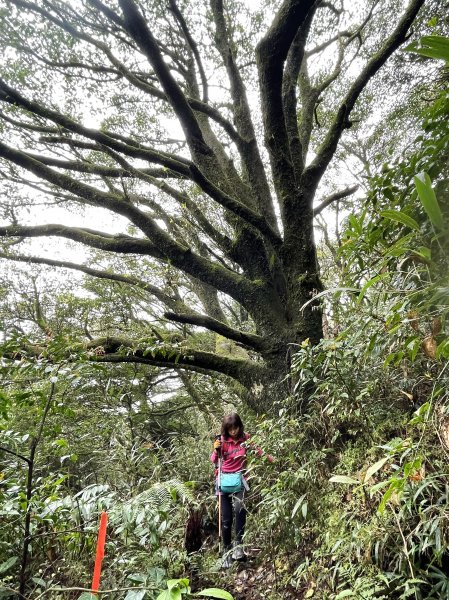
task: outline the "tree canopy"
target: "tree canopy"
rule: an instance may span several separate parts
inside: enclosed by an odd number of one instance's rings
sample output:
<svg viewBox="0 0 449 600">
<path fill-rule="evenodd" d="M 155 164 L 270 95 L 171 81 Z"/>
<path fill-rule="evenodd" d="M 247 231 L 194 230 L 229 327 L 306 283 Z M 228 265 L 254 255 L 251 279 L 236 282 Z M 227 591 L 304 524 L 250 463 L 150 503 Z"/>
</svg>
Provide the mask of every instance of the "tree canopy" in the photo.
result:
<svg viewBox="0 0 449 600">
<path fill-rule="evenodd" d="M 368 85 L 397 49 L 409 38 L 412 26 L 424 1 L 362 3 L 354 10 L 342 3 L 310 0 L 286 0 L 251 9 L 238 2 L 152 2 L 87 0 L 78 2 L 8 0 L 0 12 L 0 43 L 4 58 L 0 82 L 0 148 L 4 221 L 0 229 L 4 259 L 68 268 L 127 286 L 144 296 L 157 325 L 142 317 L 140 328 L 110 328 L 94 337 L 80 334 L 70 351 L 83 347 L 94 361 L 138 363 L 229 376 L 248 391 L 248 402 L 265 410 L 275 395 L 285 395 L 291 350 L 308 338 L 315 345 L 323 336 L 321 307 L 315 296 L 323 289 L 314 234 L 314 218 L 328 206 L 355 192 L 353 183 L 339 182 L 327 196 L 320 185 L 348 128 L 357 128 L 357 111 Z M 83 261 L 57 259 L 26 247 L 26 240 L 38 237 L 56 254 L 58 246 L 50 238 L 65 238 L 96 252 Z M 217 335 L 216 343 L 206 349 L 193 342 L 192 334 L 199 326 Z M 74 227 L 70 219 L 85 210 L 86 224 Z M 36 339 L 27 351 L 40 353 L 46 340 Z M 58 224 L 52 220 L 66 206 L 70 216 Z M 369 119 L 369 105 L 359 115 Z M 85 225 L 94 219 L 100 226 Z M 116 220 L 101 217 L 106 212 Z"/>
</svg>

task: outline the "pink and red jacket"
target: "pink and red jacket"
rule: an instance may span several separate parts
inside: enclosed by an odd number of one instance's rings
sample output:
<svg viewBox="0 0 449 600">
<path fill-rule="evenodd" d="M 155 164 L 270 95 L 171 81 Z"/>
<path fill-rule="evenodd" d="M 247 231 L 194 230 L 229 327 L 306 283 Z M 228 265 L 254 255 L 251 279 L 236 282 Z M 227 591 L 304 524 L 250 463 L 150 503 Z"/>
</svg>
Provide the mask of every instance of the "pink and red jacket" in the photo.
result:
<svg viewBox="0 0 449 600">
<path fill-rule="evenodd" d="M 251 436 L 245 432 L 240 439 L 234 440 L 229 437 L 222 439 L 222 444 L 221 449 L 223 457 L 221 469 L 223 473 L 233 473 L 245 470 L 247 449 L 249 447 L 254 450 L 259 457 L 265 455 L 261 448 L 255 446 L 252 442 L 248 442 Z M 215 449 L 211 454 L 210 459 L 215 465 L 217 468 L 219 457 Z M 268 461 L 273 462 L 273 457 L 267 455 Z"/>
</svg>

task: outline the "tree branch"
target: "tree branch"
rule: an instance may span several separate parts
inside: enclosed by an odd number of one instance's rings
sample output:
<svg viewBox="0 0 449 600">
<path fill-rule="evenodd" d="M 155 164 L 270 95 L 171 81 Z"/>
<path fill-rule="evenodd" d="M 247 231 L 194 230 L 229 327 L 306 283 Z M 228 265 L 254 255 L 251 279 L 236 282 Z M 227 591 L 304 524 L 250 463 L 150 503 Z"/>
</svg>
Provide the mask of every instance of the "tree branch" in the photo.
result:
<svg viewBox="0 0 449 600">
<path fill-rule="evenodd" d="M 0 100 L 12 105 L 20 106 L 30 112 L 56 123 L 65 129 L 109 147 L 126 155 L 156 163 L 168 168 L 184 176 L 188 176 L 188 166 L 190 162 L 184 158 L 178 156 L 174 157 L 166 152 L 159 152 L 135 142 L 131 139 L 115 134 L 106 133 L 84 127 L 72 119 L 58 112 L 48 108 L 36 102 L 27 99 L 0 79 Z"/>
<path fill-rule="evenodd" d="M 136 346 L 136 342 L 127 339 L 106 337 L 94 340 L 85 345 L 86 349 L 97 350 L 90 355 L 90 359 L 96 362 L 112 362 L 117 363 L 128 362 L 153 365 L 163 367 L 184 368 L 201 372 L 205 371 L 214 371 L 232 377 L 247 387 L 251 387 L 255 382 L 266 376 L 267 370 L 265 366 L 243 359 L 235 359 L 189 348 L 159 347 L 155 346 L 148 349 Z"/>
<path fill-rule="evenodd" d="M 210 0 L 216 28 L 215 40 L 223 61 L 225 65 L 230 83 L 231 96 L 233 103 L 233 116 L 241 141 L 237 140 L 237 146 L 251 187 L 255 193 L 259 211 L 266 216 L 268 222 L 275 232 L 279 232 L 270 190 L 258 146 L 250 109 L 247 98 L 246 91 L 234 54 L 232 41 L 226 24 L 222 0 Z"/>
<path fill-rule="evenodd" d="M 157 88 L 130 71 L 125 65 L 116 58 L 108 47 L 97 39 L 68 25 L 68 23 L 56 20 L 51 14 L 30 3 L 13 0 L 18 7 L 27 8 L 49 19 L 55 24 L 79 39 L 86 41 L 94 46 L 104 53 L 115 68 L 117 73 L 124 77 L 137 88 L 153 96 L 166 101 L 170 101 L 164 91 Z M 233 141 L 237 143 L 242 141 L 230 122 L 223 117 L 216 109 L 206 103 L 195 98 L 186 98 L 192 109 L 205 114 L 216 121 L 226 131 Z M 101 12 L 110 20 L 117 23 L 122 27 L 124 23 L 120 17 L 110 9 L 106 7 L 98 0 L 89 0 L 90 3 Z M 95 66 L 90 67 L 95 69 Z"/>
<path fill-rule="evenodd" d="M 169 234 L 158 226 L 150 217 L 116 194 L 104 192 L 73 179 L 61 173 L 56 172 L 24 153 L 11 148 L 0 142 L 0 155 L 50 182 L 82 198 L 87 204 L 106 208 L 129 219 L 133 223 L 150 239 L 151 243 L 147 242 L 147 253 L 158 258 L 168 259 L 176 266 L 182 270 L 186 270 L 195 277 L 208 283 L 215 279 L 215 275 L 220 271 L 218 288 L 232 295 L 238 292 L 241 299 L 242 290 L 236 284 L 236 276 L 241 284 L 245 279 L 195 254 L 171 238 Z M 207 180 L 197 167 L 192 165 L 190 172 L 194 180 L 199 183 L 200 187 L 219 203 L 232 211 L 258 230 L 265 234 L 274 246 L 279 246 L 281 242 L 280 238 L 273 232 L 264 219 L 239 202 L 228 196 Z M 222 288 L 225 278 L 227 282 L 226 289 Z"/>
<path fill-rule="evenodd" d="M 65 160 L 26 152 L 25 154 L 31 158 L 37 160 L 46 165 L 77 172 L 114 178 L 128 178 L 133 177 L 132 172 L 125 168 L 117 168 L 100 165 L 94 163 L 74 160 Z M 141 168 L 138 172 L 150 177 L 164 179 L 173 178 L 180 179 L 179 175 L 166 169 L 159 169 Z M 97 145 L 89 145 L 90 149 L 101 150 Z M 67 143 L 72 143 L 68 139 Z M 55 141 L 52 137 L 51 141 Z"/>
<path fill-rule="evenodd" d="M 274 248 L 278 248 L 282 243 L 282 238 L 272 228 L 267 222 L 264 217 L 249 208 L 237 200 L 223 192 L 209 180 L 205 176 L 196 166 L 192 164 L 189 169 L 191 175 L 191 179 L 197 183 L 201 189 L 217 202 L 244 220 L 247 224 L 252 226 L 257 232 L 262 234 L 272 244 Z"/>
<path fill-rule="evenodd" d="M 243 345 L 258 351 L 262 351 L 266 348 L 266 344 L 263 338 L 257 335 L 243 332 L 230 327 L 224 323 L 218 320 L 205 315 L 193 314 L 182 314 L 171 312 L 164 313 L 165 318 L 182 323 L 186 323 L 202 327 L 215 332 L 227 338 L 235 341 Z"/>
<path fill-rule="evenodd" d="M 230 239 L 215 229 L 195 203 L 187 194 L 176 189 L 171 186 L 164 181 L 160 181 L 155 177 L 142 169 L 136 169 L 117 153 L 107 148 L 107 151 L 113 159 L 117 161 L 128 173 L 156 187 L 176 200 L 182 205 L 186 206 L 191 214 L 196 220 L 201 229 L 213 240 L 217 243 L 224 252 L 229 252 L 232 244 Z"/>
<path fill-rule="evenodd" d="M 118 0 L 123 12 L 123 17 L 126 29 L 150 62 L 180 122 L 194 157 L 203 156 L 212 156 L 212 151 L 206 143 L 196 118 L 183 93 L 164 60 L 158 44 L 133 0 Z"/>
<path fill-rule="evenodd" d="M 169 0 L 169 8 L 173 13 L 179 24 L 186 40 L 195 58 L 201 78 L 203 91 L 202 99 L 204 103 L 208 103 L 208 84 L 198 48 L 194 40 L 191 35 L 186 22 L 182 14 L 177 5 L 175 0 Z"/>
<path fill-rule="evenodd" d="M 0 155 L 48 182 L 73 194 L 76 201 L 79 197 L 85 203 L 92 206 L 99 206 L 110 210 L 127 218 L 150 238 L 155 237 L 160 239 L 155 243 L 161 242 L 160 235 L 165 238 L 164 242 L 170 241 L 166 233 L 158 228 L 150 218 L 130 204 L 125 197 L 121 197 L 116 193 L 108 193 L 83 183 L 51 169 L 38 160 L 23 152 L 14 149 L 0 142 Z"/>
<path fill-rule="evenodd" d="M 129 285 L 139 288 L 146 292 L 151 294 L 166 305 L 174 310 L 179 310 L 181 306 L 187 307 L 177 299 L 169 296 L 155 286 L 137 278 L 130 276 L 113 273 L 66 261 L 56 260 L 39 257 L 19 255 L 11 255 L 0 251 L 0 258 L 17 262 L 54 266 L 60 268 L 64 268 L 79 271 L 96 278 L 104 279 Z"/>
<path fill-rule="evenodd" d="M 265 130 L 265 142 L 269 150 L 274 182 L 278 198 L 282 206 L 284 199 L 293 195 L 295 191 L 295 175 L 290 154 L 285 151 L 289 146 L 282 95 L 283 71 L 285 61 L 296 34 L 305 21 L 316 0 L 284 0 L 268 32 L 258 45 L 256 51 L 261 93 L 263 118 Z"/>
<path fill-rule="evenodd" d="M 330 38 L 326 41 L 305 52 L 305 56 L 308 58 L 313 55 L 321 52 L 329 46 L 339 40 L 340 38 L 345 37 L 350 38 L 353 34 L 348 29 L 343 31 L 339 32 Z"/>
<path fill-rule="evenodd" d="M 165 154 L 138 145 L 132 146 L 120 142 L 101 132 L 85 128 L 71 119 L 24 98 L 0 79 L 0 99 L 13 104 L 17 103 L 32 112 L 53 120 L 69 130 L 97 141 L 101 144 L 112 149 L 137 158 L 141 158 L 161 164 L 195 181 L 205 193 L 217 202 L 244 220 L 258 231 L 267 237 L 274 247 L 280 246 L 281 240 L 268 224 L 265 219 L 238 201 L 232 198 L 223 192 L 208 180 L 195 165 L 191 164 L 188 168 L 185 159 L 181 163 Z M 130 206 L 123 203 L 118 203 L 116 198 L 68 178 L 64 175 L 55 173 L 27 154 L 19 152 L 0 142 L 0 155 L 47 179 L 56 185 L 61 185 L 65 189 L 78 188 L 77 193 L 87 200 L 94 194 L 107 204 L 110 209 L 133 220 L 133 216 L 138 218 L 140 224 L 136 223 L 137 227 L 142 228 L 142 213 L 136 213 Z"/>
<path fill-rule="evenodd" d="M 0 447 L 0 451 L 2 451 L 10 454 L 18 458 L 19 458 L 25 462 L 29 465 L 30 463 L 30 459 L 5 447 L 1 446 Z"/>
<path fill-rule="evenodd" d="M 154 256 L 157 252 L 156 258 L 163 258 L 162 253 L 157 251 L 153 244 L 145 239 L 140 239 L 125 235 L 112 235 L 102 232 L 84 228 L 69 227 L 61 224 L 47 224 L 38 226 L 23 226 L 19 225 L 3 226 L 0 227 L 0 237 L 17 237 L 21 238 L 32 237 L 55 236 L 67 238 L 91 247 L 113 252 L 141 254 Z"/>
<path fill-rule="evenodd" d="M 338 192 L 333 193 L 321 201 L 321 202 L 314 210 L 314 216 L 319 215 L 324 209 L 335 201 L 340 200 L 349 196 L 355 193 L 359 187 L 359 185 L 355 185 L 344 189 Z"/>
<path fill-rule="evenodd" d="M 376 74 L 394 52 L 407 38 L 407 33 L 418 12 L 425 0 L 412 0 L 393 32 L 387 39 L 380 49 L 371 59 L 351 86 L 340 107 L 329 131 L 315 158 L 306 170 L 306 177 L 307 185 L 316 186 L 332 158 L 344 129 L 349 126 L 349 116 L 357 100 L 370 79 Z"/>
<path fill-rule="evenodd" d="M 122 19 L 113 11 L 99 0 L 88 0 L 89 4 L 96 8 L 103 14 L 107 17 L 107 19 L 113 22 L 122 29 L 125 29 L 125 25 Z"/>
<path fill-rule="evenodd" d="M 305 54 L 305 46 L 310 29 L 312 21 L 316 11 L 316 5 L 309 12 L 302 26 L 297 33 L 288 52 L 282 85 L 282 94 L 284 106 L 286 129 L 293 168 L 295 173 L 295 179 L 299 182 L 299 177 L 303 170 L 307 152 L 307 148 L 303 146 L 298 126 L 297 102 L 296 91 L 299 74 L 302 68 Z M 304 120 L 304 110 L 304 105 L 301 117 L 301 125 Z"/>
<path fill-rule="evenodd" d="M 39 226 L 7 226 L 0 227 L 0 237 L 27 237 L 58 236 L 80 242 L 91 247 L 116 252 L 149 255 L 164 261 L 169 260 L 174 266 L 200 280 L 228 294 L 250 310 L 252 305 L 255 288 L 254 284 L 243 276 L 193 253 L 190 249 L 182 246 L 173 240 L 164 231 L 159 230 L 160 236 L 155 243 L 142 239 L 124 235 L 111 235 L 83 228 L 73 228 L 58 224 L 50 224 Z"/>
</svg>

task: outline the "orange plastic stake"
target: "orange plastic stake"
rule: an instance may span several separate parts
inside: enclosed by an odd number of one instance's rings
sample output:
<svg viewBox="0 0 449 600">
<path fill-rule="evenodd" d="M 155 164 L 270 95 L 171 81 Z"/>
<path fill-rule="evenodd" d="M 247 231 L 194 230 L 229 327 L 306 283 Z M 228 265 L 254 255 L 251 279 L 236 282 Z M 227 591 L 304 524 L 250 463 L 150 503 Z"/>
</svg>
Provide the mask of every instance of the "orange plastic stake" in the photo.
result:
<svg viewBox="0 0 449 600">
<path fill-rule="evenodd" d="M 96 593 L 99 589 L 102 561 L 104 557 L 104 550 L 106 535 L 107 523 L 108 517 L 107 513 L 103 511 L 101 514 L 99 530 L 97 544 L 96 556 L 92 584 L 92 592 Z"/>
</svg>

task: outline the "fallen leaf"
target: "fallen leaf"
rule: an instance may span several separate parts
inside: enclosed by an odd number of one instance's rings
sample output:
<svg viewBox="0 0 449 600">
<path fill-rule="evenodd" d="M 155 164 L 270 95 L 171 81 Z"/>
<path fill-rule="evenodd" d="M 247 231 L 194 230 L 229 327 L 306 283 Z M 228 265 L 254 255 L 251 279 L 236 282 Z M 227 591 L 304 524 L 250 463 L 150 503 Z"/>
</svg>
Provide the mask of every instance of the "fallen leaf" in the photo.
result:
<svg viewBox="0 0 449 600">
<path fill-rule="evenodd" d="M 409 320 L 410 326 L 416 331 L 420 330 L 419 329 L 419 316 L 417 312 L 415 311 L 410 311 L 407 316 Z"/>
<path fill-rule="evenodd" d="M 434 336 L 430 335 L 423 339 L 421 346 L 423 350 L 427 357 L 434 359 L 435 359 L 436 355 L 437 345 L 436 340 L 432 337 Z"/>
</svg>

